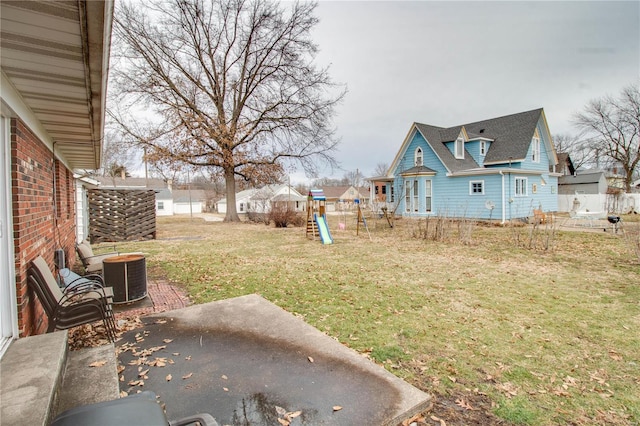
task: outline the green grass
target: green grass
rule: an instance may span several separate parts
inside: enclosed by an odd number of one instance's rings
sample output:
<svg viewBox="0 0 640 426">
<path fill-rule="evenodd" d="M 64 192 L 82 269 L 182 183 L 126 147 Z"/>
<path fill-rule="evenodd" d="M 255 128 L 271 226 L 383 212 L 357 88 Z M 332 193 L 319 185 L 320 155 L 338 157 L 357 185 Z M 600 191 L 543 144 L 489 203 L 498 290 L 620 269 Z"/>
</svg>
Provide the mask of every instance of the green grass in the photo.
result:
<svg viewBox="0 0 640 426">
<path fill-rule="evenodd" d="M 515 246 L 512 229 L 475 227 L 471 244 L 461 244 L 454 237 L 443 243 L 411 238 L 415 222 L 400 219 L 392 230 L 384 221 L 368 220 L 372 239 L 362 227 L 357 238 L 353 216 L 347 220 L 347 231 L 337 231 L 338 216 L 328 217 L 336 244 L 328 246 L 306 239 L 302 228 L 277 229 L 257 224 L 227 224 L 175 218 L 158 218 L 158 241 L 118 244 L 118 249 L 148 252 L 149 273 L 162 274 L 187 291 L 195 304 L 255 293 L 295 314 L 350 347 L 369 356 L 399 376 L 429 393 L 455 394 L 473 391 L 485 393 L 494 402 L 496 415 L 517 424 L 640 424 L 640 265 L 621 237 L 603 232 L 558 232 L 553 239 L 553 250 L 533 250 Z"/>
</svg>

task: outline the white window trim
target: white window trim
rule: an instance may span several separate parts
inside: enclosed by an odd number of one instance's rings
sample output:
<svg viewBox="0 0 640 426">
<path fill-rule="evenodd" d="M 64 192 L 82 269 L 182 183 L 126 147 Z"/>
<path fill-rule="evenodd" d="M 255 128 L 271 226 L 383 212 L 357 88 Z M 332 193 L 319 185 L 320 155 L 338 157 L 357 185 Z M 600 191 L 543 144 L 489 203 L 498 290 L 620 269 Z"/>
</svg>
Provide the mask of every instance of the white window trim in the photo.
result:
<svg viewBox="0 0 640 426">
<path fill-rule="evenodd" d="M 432 213 L 433 211 L 433 180 L 429 179 L 425 181 L 425 193 L 424 197 L 425 203 L 425 212 L 428 213 Z M 430 189 L 430 191 L 427 195 L 427 189 Z M 427 199 L 429 199 L 430 203 L 427 203 Z M 430 209 L 427 209 L 428 205 L 430 206 Z"/>
<path fill-rule="evenodd" d="M 540 161 L 541 153 L 540 138 L 534 136 L 532 139 L 532 162 L 536 163 L 540 163 L 541 159 Z"/>
<path fill-rule="evenodd" d="M 454 154 L 456 159 L 464 159 L 464 139 L 461 137 L 459 137 L 455 140 L 454 145 Z"/>
<path fill-rule="evenodd" d="M 424 163 L 424 153 L 421 147 L 417 147 L 414 153 L 414 165 L 417 166 L 422 166 Z"/>
<path fill-rule="evenodd" d="M 515 188 L 514 195 L 517 197 L 524 197 L 528 196 L 528 179 L 525 177 L 516 177 L 515 180 Z M 518 193 L 518 181 L 522 181 L 523 183 L 522 187 L 524 191 L 524 193 Z"/>
<path fill-rule="evenodd" d="M 469 181 L 469 195 L 475 196 L 480 195 L 484 195 L 485 193 L 485 181 L 483 180 L 471 180 L 473 181 Z M 480 192 L 474 192 L 473 189 L 473 185 L 478 183 L 482 185 L 481 186 L 482 191 Z"/>
</svg>

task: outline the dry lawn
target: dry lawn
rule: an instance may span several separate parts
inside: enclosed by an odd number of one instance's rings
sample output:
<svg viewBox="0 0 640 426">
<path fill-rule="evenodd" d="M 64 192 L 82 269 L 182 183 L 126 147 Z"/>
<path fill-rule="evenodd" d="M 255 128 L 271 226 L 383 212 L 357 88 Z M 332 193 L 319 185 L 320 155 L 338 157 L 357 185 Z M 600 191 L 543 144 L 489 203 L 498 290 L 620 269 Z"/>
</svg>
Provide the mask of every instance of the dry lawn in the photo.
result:
<svg viewBox="0 0 640 426">
<path fill-rule="evenodd" d="M 228 224 L 185 218 L 158 218 L 158 241 L 120 244 L 118 249 L 147 251 L 150 273 L 162 274 L 187 291 L 195 304 L 253 293 L 260 295 L 385 366 L 389 370 L 427 392 L 451 399 L 450 409 L 463 417 L 481 409 L 498 422 L 521 424 L 640 424 L 640 266 L 637 257 L 622 236 L 606 232 L 569 232 L 547 229 L 485 227 L 474 223 L 462 239 L 453 223 L 441 242 L 419 237 L 425 224 L 400 219 L 392 230 L 384 220 L 368 219 L 370 236 L 362 226 L 357 237 L 355 217 L 329 216 L 329 222 L 336 244 L 326 246 L 306 238 L 302 228 L 278 229 L 257 224 Z M 338 231 L 338 222 L 346 222 L 346 231 Z"/>
</svg>

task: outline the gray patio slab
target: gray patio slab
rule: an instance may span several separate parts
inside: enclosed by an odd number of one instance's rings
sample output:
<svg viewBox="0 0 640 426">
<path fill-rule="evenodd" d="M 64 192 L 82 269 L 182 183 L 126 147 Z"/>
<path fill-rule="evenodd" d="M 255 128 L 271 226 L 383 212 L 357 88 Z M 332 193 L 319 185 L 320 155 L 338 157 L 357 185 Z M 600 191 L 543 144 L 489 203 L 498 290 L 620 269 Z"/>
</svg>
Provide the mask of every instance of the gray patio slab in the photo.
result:
<svg viewBox="0 0 640 426">
<path fill-rule="evenodd" d="M 279 425 L 278 419 L 286 419 L 286 413 L 300 412 L 297 416 L 289 414 L 290 425 L 395 425 L 431 407 L 431 397 L 291 314 L 256 295 L 250 295 L 143 317 L 144 328 L 126 333 L 118 344 L 127 349 L 119 355 L 119 361 L 125 367 L 119 387 L 129 393 L 145 390 L 153 390 L 165 406 L 168 418 L 174 419 L 200 412 L 210 413 L 222 425 Z"/>
</svg>

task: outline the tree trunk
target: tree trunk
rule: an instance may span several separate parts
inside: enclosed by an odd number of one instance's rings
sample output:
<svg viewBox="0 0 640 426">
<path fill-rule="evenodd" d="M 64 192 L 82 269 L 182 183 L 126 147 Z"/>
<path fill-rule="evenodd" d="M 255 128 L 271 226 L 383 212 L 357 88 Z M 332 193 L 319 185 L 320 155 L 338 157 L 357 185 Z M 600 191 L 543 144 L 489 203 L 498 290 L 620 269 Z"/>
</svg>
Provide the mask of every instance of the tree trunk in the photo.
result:
<svg viewBox="0 0 640 426">
<path fill-rule="evenodd" d="M 225 168 L 224 174 L 225 176 L 225 190 L 226 194 L 227 208 L 224 221 L 227 222 L 241 222 L 236 208 L 235 178 L 234 171 L 232 167 L 229 168 Z"/>
</svg>

